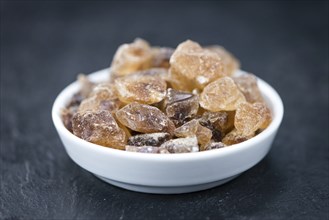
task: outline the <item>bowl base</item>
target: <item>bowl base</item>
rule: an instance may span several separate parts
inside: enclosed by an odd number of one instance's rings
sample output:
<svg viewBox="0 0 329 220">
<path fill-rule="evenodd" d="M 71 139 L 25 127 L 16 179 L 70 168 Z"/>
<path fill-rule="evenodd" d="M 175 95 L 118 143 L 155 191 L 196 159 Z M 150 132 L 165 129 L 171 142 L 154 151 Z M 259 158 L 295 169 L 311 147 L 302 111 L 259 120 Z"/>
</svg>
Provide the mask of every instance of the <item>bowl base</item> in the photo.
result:
<svg viewBox="0 0 329 220">
<path fill-rule="evenodd" d="M 145 193 L 160 194 L 177 194 L 193 192 L 209 189 L 223 184 L 237 177 L 240 174 L 227 178 L 217 181 L 208 183 L 193 185 L 181 186 L 177 186 L 165 187 L 161 186 L 157 187 L 158 186 L 152 186 L 138 185 L 121 182 L 113 180 L 97 175 L 95 175 L 95 176 L 108 183 L 115 186 L 129 190 L 139 192 Z"/>
</svg>

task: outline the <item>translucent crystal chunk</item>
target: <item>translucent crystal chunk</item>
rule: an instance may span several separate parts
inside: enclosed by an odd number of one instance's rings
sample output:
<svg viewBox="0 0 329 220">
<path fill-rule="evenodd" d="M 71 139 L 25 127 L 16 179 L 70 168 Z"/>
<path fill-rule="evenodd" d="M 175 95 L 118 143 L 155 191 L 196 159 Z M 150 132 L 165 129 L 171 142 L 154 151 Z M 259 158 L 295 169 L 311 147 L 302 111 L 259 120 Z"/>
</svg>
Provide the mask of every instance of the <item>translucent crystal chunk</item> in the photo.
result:
<svg viewBox="0 0 329 220">
<path fill-rule="evenodd" d="M 159 147 L 149 146 L 136 146 L 126 145 L 125 148 L 126 151 L 134 152 L 147 153 L 159 153 Z"/>
<path fill-rule="evenodd" d="M 179 127 L 175 129 L 174 133 L 176 137 L 187 137 L 196 136 L 199 144 L 200 144 L 201 148 L 201 149 L 211 140 L 212 136 L 212 131 L 209 129 L 201 125 L 200 124 L 198 120 L 194 119 L 190 121 Z"/>
<path fill-rule="evenodd" d="M 199 106 L 198 97 L 198 96 L 191 93 L 183 92 L 179 91 L 169 88 L 164 102 L 165 108 L 166 113 L 169 118 L 174 122 L 176 126 L 180 126 L 181 125 L 186 121 L 192 118 L 197 114 Z"/>
<path fill-rule="evenodd" d="M 129 74 L 136 71 L 150 68 L 152 63 L 152 57 L 153 59 L 151 48 L 148 43 L 144 40 L 140 39 L 136 39 L 133 43 L 128 44 L 124 44 L 119 47 L 114 56 L 111 66 L 111 72 L 116 76 L 121 76 Z"/>
<path fill-rule="evenodd" d="M 79 112 L 74 115 L 72 120 L 73 134 L 87 141 L 100 145 L 113 148 L 123 149 L 127 141 L 126 133 L 121 129 L 110 112 L 108 111 L 100 111 L 94 112 L 89 111 L 81 113 Z"/>
<path fill-rule="evenodd" d="M 260 91 L 257 84 L 257 78 L 252 74 L 244 74 L 242 75 L 237 77 L 233 77 L 233 80 L 240 90 L 244 95 L 247 101 L 251 103 L 260 102 L 264 102 Z"/>
<path fill-rule="evenodd" d="M 139 132 L 146 133 L 165 132 L 172 133 L 175 127 L 172 121 L 162 112 L 157 108 L 152 106 L 136 103 L 132 103 L 125 106 L 116 112 L 117 119 L 124 125 L 133 130 Z"/>
<path fill-rule="evenodd" d="M 152 67 L 159 67 L 168 69 L 170 66 L 169 62 L 170 58 L 174 51 L 174 49 L 173 48 L 163 47 L 152 47 L 153 58 L 152 63 Z"/>
<path fill-rule="evenodd" d="M 78 82 L 80 86 L 80 89 L 79 94 L 82 98 L 83 99 L 89 96 L 89 95 L 93 89 L 95 85 L 95 84 L 88 79 L 86 75 L 82 74 L 79 74 L 78 77 Z"/>
<path fill-rule="evenodd" d="M 100 83 L 93 87 L 93 89 L 91 91 L 90 96 L 97 96 L 107 98 L 114 99 L 118 98 L 118 95 L 116 90 L 114 84 L 110 83 Z"/>
<path fill-rule="evenodd" d="M 92 111 L 106 110 L 112 112 L 114 112 L 118 110 L 122 104 L 120 100 L 118 98 L 115 88 L 113 84 L 106 83 L 102 83 L 94 87 L 94 88 L 91 92 L 88 98 L 84 99 L 81 103 L 78 110 L 79 112 Z"/>
<path fill-rule="evenodd" d="M 159 146 L 159 153 L 162 154 L 170 154 L 170 152 L 165 148 L 160 148 Z"/>
<path fill-rule="evenodd" d="M 223 77 L 207 85 L 202 92 L 200 96 L 200 105 L 204 108 L 208 110 L 213 112 L 222 111 L 231 111 L 236 110 L 237 106 L 241 103 L 246 101 L 244 95 L 243 95 L 230 77 Z"/>
<path fill-rule="evenodd" d="M 160 78 L 164 80 L 168 80 L 169 75 L 168 74 L 168 70 L 164 68 L 150 68 L 150 69 L 134 72 L 135 73 L 131 74 L 139 77 L 150 76 Z"/>
<path fill-rule="evenodd" d="M 245 135 L 240 132 L 236 130 L 238 129 L 233 129 L 232 131 L 225 135 L 225 136 L 222 141 L 225 145 L 231 145 L 240 143 L 245 141 L 253 137 L 254 135 L 255 134 Z"/>
<path fill-rule="evenodd" d="M 74 113 L 72 114 L 68 108 L 63 108 L 65 109 L 62 109 L 61 113 L 61 117 L 64 125 L 71 133 L 72 131 L 72 118 Z"/>
<path fill-rule="evenodd" d="M 237 130 L 244 135 L 250 135 L 257 131 L 258 129 L 262 130 L 266 128 L 270 123 L 271 121 L 271 113 L 268 107 L 263 103 L 256 103 L 252 104 L 248 103 L 242 103 L 238 106 L 235 117 L 234 125 Z"/>
<path fill-rule="evenodd" d="M 218 54 L 222 61 L 224 65 L 224 70 L 227 76 L 228 75 L 233 75 L 235 71 L 239 69 L 240 65 L 239 61 L 229 52 L 224 48 L 218 45 L 210 45 L 212 46 L 207 46 L 206 49 L 207 49 L 214 52 Z"/>
<path fill-rule="evenodd" d="M 195 88 L 203 89 L 207 84 L 221 77 L 226 76 L 226 74 L 224 71 L 224 66 L 222 61 L 218 54 L 209 50 L 202 48 L 198 43 L 188 40 L 178 45 L 178 46 L 173 54 L 170 59 L 171 69 L 171 73 L 181 84 L 173 85 L 179 87 L 176 89 L 191 91 Z"/>
<path fill-rule="evenodd" d="M 145 74 L 133 74 L 128 76 L 115 79 L 115 84 L 118 94 L 120 100 L 126 103 L 137 102 L 145 104 L 151 104 L 159 102 L 164 99 L 166 93 L 167 83 L 163 79 L 149 75 Z"/>
<path fill-rule="evenodd" d="M 88 97 L 95 86 L 95 84 L 90 81 L 84 74 L 79 74 L 78 77 L 78 82 L 80 86 L 80 90 L 76 93 L 73 96 L 71 100 L 67 106 L 62 110 L 61 114 L 64 125 L 71 133 L 72 131 L 72 118 L 74 114 L 78 111 L 79 107 L 79 106 L 84 99 Z"/>
<path fill-rule="evenodd" d="M 212 130 L 214 138 L 212 138 L 216 141 L 220 141 L 222 136 L 224 135 L 233 129 L 234 125 L 234 118 L 235 112 L 223 112 L 225 111 L 219 112 L 211 112 L 205 111 L 199 121 L 201 125 L 202 125 Z"/>
<path fill-rule="evenodd" d="M 139 146 L 159 146 L 166 141 L 168 141 L 170 138 L 170 134 L 168 133 L 151 133 L 149 134 L 145 134 L 137 135 L 133 136 L 128 139 L 128 145 Z"/>
<path fill-rule="evenodd" d="M 198 142 L 196 137 L 194 135 L 193 137 L 181 138 L 173 139 L 168 141 L 164 143 L 160 146 L 160 149 L 165 149 L 171 153 L 183 153 L 198 152 L 199 150 Z"/>
<path fill-rule="evenodd" d="M 224 143 L 220 142 L 210 142 L 212 143 L 208 143 L 205 147 L 204 149 L 205 151 L 209 150 L 218 149 L 222 148 L 226 146 Z"/>
<path fill-rule="evenodd" d="M 83 99 L 79 91 L 78 93 L 74 94 L 71 100 L 67 106 L 63 109 L 61 111 L 61 115 L 63 122 L 64 126 L 71 132 L 72 132 L 72 119 L 73 115 L 77 112 L 80 104 Z"/>
</svg>

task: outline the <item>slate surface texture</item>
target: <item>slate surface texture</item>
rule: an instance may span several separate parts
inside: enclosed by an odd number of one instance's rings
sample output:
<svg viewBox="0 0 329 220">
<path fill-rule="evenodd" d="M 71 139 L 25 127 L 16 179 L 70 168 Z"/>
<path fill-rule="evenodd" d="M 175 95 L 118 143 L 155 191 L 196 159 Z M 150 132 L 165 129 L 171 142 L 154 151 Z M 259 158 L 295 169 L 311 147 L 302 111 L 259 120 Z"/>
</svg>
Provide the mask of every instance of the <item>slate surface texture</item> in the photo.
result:
<svg viewBox="0 0 329 220">
<path fill-rule="evenodd" d="M 272 1 L 190 2 L 135 2 L 75 1 L 1 1 L 1 145 L 0 168 L 1 174 L 0 219 L 222 219 L 328 219 L 329 195 L 328 108 L 328 1 L 300 2 Z M 240 59 L 243 69 L 256 74 L 271 84 L 281 94 L 285 107 L 285 114 L 281 128 L 270 152 L 260 163 L 234 180 L 220 187 L 200 192 L 181 195 L 151 195 L 132 192 L 106 184 L 78 166 L 68 157 L 53 126 L 51 118 L 51 107 L 56 96 L 64 87 L 73 81 L 78 73 L 88 73 L 108 67 L 116 48 L 124 42 L 130 42 L 136 37 L 143 37 L 155 45 L 174 46 L 188 38 L 204 44 L 222 44 Z"/>
</svg>

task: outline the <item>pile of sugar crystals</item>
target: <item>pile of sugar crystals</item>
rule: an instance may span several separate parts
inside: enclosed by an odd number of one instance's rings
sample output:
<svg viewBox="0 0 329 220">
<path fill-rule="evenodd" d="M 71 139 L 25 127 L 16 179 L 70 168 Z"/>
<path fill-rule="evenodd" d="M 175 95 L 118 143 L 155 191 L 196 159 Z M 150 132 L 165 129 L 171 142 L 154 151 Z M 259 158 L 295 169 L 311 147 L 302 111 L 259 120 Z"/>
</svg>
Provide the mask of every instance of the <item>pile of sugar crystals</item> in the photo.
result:
<svg viewBox="0 0 329 220">
<path fill-rule="evenodd" d="M 159 154 L 189 153 L 219 149 L 243 142 L 255 136 L 268 127 L 272 119 L 271 113 L 262 96 L 257 83 L 257 77 L 252 74 L 246 73 L 238 76 L 234 74 L 240 67 L 239 61 L 229 52 L 219 45 L 203 46 L 190 40 L 181 43 L 176 48 L 152 46 L 146 41 L 138 38 L 131 43 L 121 45 L 118 49 L 113 58 L 110 70 L 110 80 L 99 83 L 90 82 L 85 75 L 79 75 L 80 91 L 73 96 L 70 102 L 62 112 L 62 117 L 65 127 L 75 135 L 84 140 L 106 147 L 133 152 Z"/>
</svg>

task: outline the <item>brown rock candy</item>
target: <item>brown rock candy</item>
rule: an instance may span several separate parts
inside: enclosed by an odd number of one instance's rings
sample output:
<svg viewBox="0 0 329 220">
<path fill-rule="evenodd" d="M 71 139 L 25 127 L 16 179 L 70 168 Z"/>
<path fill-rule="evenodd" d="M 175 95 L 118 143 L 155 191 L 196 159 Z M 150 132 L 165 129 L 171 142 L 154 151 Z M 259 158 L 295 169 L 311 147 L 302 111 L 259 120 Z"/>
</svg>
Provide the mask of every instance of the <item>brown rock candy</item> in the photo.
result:
<svg viewBox="0 0 329 220">
<path fill-rule="evenodd" d="M 125 133 L 126 138 L 127 140 L 132 136 L 132 132 L 134 132 L 128 128 L 121 123 L 117 118 L 115 112 L 112 112 L 112 115 L 116 121 L 118 125 Z"/>
<path fill-rule="evenodd" d="M 151 104 L 159 102 L 164 99 L 166 93 L 167 83 L 162 79 L 158 77 L 153 76 L 144 74 L 145 75 L 139 74 L 133 74 L 115 79 L 115 86 L 117 90 L 118 96 L 121 101 L 126 103 L 137 102 L 145 104 Z"/>
<path fill-rule="evenodd" d="M 174 122 L 176 126 L 180 126 L 181 125 L 186 121 L 192 118 L 197 114 L 199 106 L 199 100 L 198 96 L 191 93 L 190 93 L 179 91 L 169 88 L 167 92 L 166 97 L 164 101 L 165 111 L 168 117 Z"/>
<path fill-rule="evenodd" d="M 163 80 L 167 82 L 167 87 L 171 87 L 172 80 L 170 73 L 169 75 L 169 70 L 165 68 L 156 67 L 148 69 L 134 72 L 129 75 L 130 76 L 134 77 L 132 78 L 143 77 L 154 77 L 154 78 Z M 116 79 L 113 79 L 113 83 L 114 81 Z M 117 76 L 116 78 L 118 78 Z"/>
<path fill-rule="evenodd" d="M 118 110 L 122 104 L 118 98 L 115 88 L 113 84 L 105 83 L 101 83 L 94 87 L 94 88 L 91 92 L 88 98 L 84 99 L 81 103 L 78 110 L 79 112 L 92 111 L 106 110 L 112 112 L 114 112 Z"/>
<path fill-rule="evenodd" d="M 202 89 L 209 83 L 219 78 L 226 76 L 226 74 L 224 71 L 224 66 L 222 61 L 218 54 L 209 50 L 203 49 L 198 43 L 188 40 L 178 45 L 178 46 L 173 54 L 170 59 L 171 70 L 171 74 L 175 81 L 178 81 L 178 84 L 173 84 L 174 88 L 181 90 L 191 91 L 195 88 Z"/>
<path fill-rule="evenodd" d="M 81 113 L 79 112 L 74 115 L 72 120 L 73 134 L 87 141 L 100 145 L 108 147 L 120 149 L 124 149 L 127 139 L 125 132 L 120 128 L 112 115 L 109 111 L 100 111 L 94 112 L 88 111 Z"/>
<path fill-rule="evenodd" d="M 226 75 L 230 76 L 234 74 L 236 70 L 238 70 L 240 66 L 240 64 L 238 60 L 229 52 L 223 47 L 217 45 L 206 46 L 205 48 L 218 54 L 222 60 L 222 61 L 224 65 L 224 70 L 226 74 Z"/>
<path fill-rule="evenodd" d="M 87 98 L 95 86 L 95 83 L 91 82 L 87 77 L 87 76 L 83 74 L 79 74 L 78 77 L 78 82 L 80 86 L 80 89 L 79 94 L 81 97 L 83 99 Z"/>
<path fill-rule="evenodd" d="M 152 52 L 148 42 L 142 39 L 135 39 L 133 43 L 128 44 L 124 44 L 119 47 L 114 56 L 111 66 L 111 72 L 116 76 L 121 76 L 129 74 L 133 72 L 150 68 L 152 63 Z"/>
<path fill-rule="evenodd" d="M 157 67 L 164 68 L 168 69 L 170 66 L 169 62 L 170 58 L 174 51 L 174 49 L 173 48 L 163 47 L 152 47 L 153 58 L 152 61 L 152 67 Z"/>
<path fill-rule="evenodd" d="M 263 98 L 257 84 L 257 78 L 252 74 L 244 74 L 242 75 L 237 77 L 233 77 L 233 79 L 235 83 L 243 94 L 248 102 L 252 103 L 259 102 L 264 102 Z"/>
<path fill-rule="evenodd" d="M 268 107 L 263 103 L 256 103 L 252 104 L 248 103 L 242 103 L 237 107 L 234 123 L 235 128 L 242 134 L 247 136 L 253 134 L 258 130 L 262 130 L 264 129 L 270 124 L 271 120 L 271 113 Z"/>
<path fill-rule="evenodd" d="M 92 90 L 90 94 L 90 96 L 104 96 L 112 98 L 112 99 L 117 98 L 118 98 L 117 92 L 114 86 L 114 84 L 110 83 L 109 83 L 103 82 L 105 83 L 100 83 L 95 86 Z"/>
<path fill-rule="evenodd" d="M 213 112 L 222 111 L 231 111 L 236 110 L 237 106 L 241 103 L 246 102 L 244 95 L 243 95 L 230 77 L 223 77 L 207 85 L 202 92 L 200 96 L 200 105 L 204 108 L 208 110 Z"/>
<path fill-rule="evenodd" d="M 61 111 L 61 117 L 64 125 L 71 133 L 72 131 L 72 119 L 73 115 L 68 108 L 63 108 Z"/>
<path fill-rule="evenodd" d="M 196 137 L 194 135 L 193 137 L 181 138 L 173 139 L 168 141 L 164 143 L 160 146 L 160 150 L 165 149 L 171 153 L 183 153 L 198 152 L 199 150 L 198 142 Z"/>
<path fill-rule="evenodd" d="M 61 111 L 61 117 L 63 121 L 64 126 L 71 132 L 72 132 L 72 119 L 73 115 L 77 112 L 80 104 L 83 99 L 83 98 L 79 91 L 78 93 L 74 94 L 71 100 L 67 106 L 63 109 Z"/>
<path fill-rule="evenodd" d="M 204 147 L 211 139 L 212 137 L 212 131 L 209 129 L 201 125 L 200 124 L 198 120 L 194 119 L 190 121 L 175 129 L 174 133 L 176 137 L 187 137 L 196 136 L 201 149 L 202 151 Z"/>
<path fill-rule="evenodd" d="M 128 145 L 137 146 L 154 146 L 159 147 L 161 144 L 170 139 L 170 134 L 168 133 L 151 133 L 149 134 L 145 134 L 137 135 L 133 136 L 128 139 Z"/>
<path fill-rule="evenodd" d="M 165 148 L 160 148 L 159 146 L 159 154 L 170 154 L 170 152 Z"/>
<path fill-rule="evenodd" d="M 169 76 L 170 87 L 176 90 L 180 91 L 184 91 L 189 92 L 193 90 L 193 85 L 192 87 L 191 82 L 185 79 L 182 81 L 180 77 L 174 73 L 172 68 L 171 68 L 168 70 Z"/>
<path fill-rule="evenodd" d="M 169 74 L 167 69 L 163 68 L 151 68 L 149 69 L 135 72 L 130 75 L 132 75 L 140 77 L 146 77 L 144 76 L 153 77 L 159 78 L 166 81 L 169 79 Z"/>
<path fill-rule="evenodd" d="M 170 68 L 169 70 L 164 68 L 151 68 L 146 70 L 140 71 L 133 73 L 133 75 L 136 75 L 144 77 L 145 76 L 150 76 L 154 77 L 159 78 L 167 82 L 167 88 L 172 87 L 172 84 L 179 83 L 178 81 L 174 81 L 177 79 L 172 78 L 171 74 L 170 73 Z"/>
<path fill-rule="evenodd" d="M 75 93 L 67 106 L 67 108 L 74 107 L 79 107 L 79 106 L 83 100 L 84 99 L 83 95 L 79 92 L 78 92 L 76 93 Z"/>
<path fill-rule="evenodd" d="M 155 78 L 163 80 L 167 82 L 167 87 L 172 87 L 173 84 L 177 84 L 181 83 L 174 78 L 172 76 L 169 72 L 170 72 L 170 69 L 154 67 L 155 68 L 152 68 L 140 71 L 135 72 L 130 75 L 134 75 L 136 77 L 142 77 L 146 76 L 151 77 L 155 77 Z"/>
<path fill-rule="evenodd" d="M 139 132 L 146 133 L 165 132 L 172 133 L 175 127 L 172 121 L 162 112 L 157 108 L 152 106 L 136 103 L 130 103 L 122 108 L 116 112 L 117 119 L 124 125 L 133 130 Z"/>
<path fill-rule="evenodd" d="M 211 112 L 205 111 L 199 121 L 200 124 L 210 129 L 213 133 L 213 140 L 216 141 L 221 141 L 222 137 L 223 136 L 234 128 L 234 118 L 235 112 L 231 111 L 232 112 L 223 112 L 225 111 L 219 112 Z"/>
<path fill-rule="evenodd" d="M 255 134 L 246 135 L 240 134 L 242 133 L 236 130 L 238 129 L 233 129 L 232 131 L 225 135 L 225 136 L 222 141 L 225 145 L 231 145 L 240 143 L 245 141 L 253 137 L 254 135 Z"/>
<path fill-rule="evenodd" d="M 226 145 L 224 143 L 220 142 L 211 142 L 206 145 L 204 150 L 206 151 L 209 150 L 219 149 L 225 147 Z"/>
<path fill-rule="evenodd" d="M 159 147 L 149 146 L 136 146 L 126 145 L 125 148 L 126 151 L 134 152 L 147 153 L 159 153 Z"/>
</svg>

